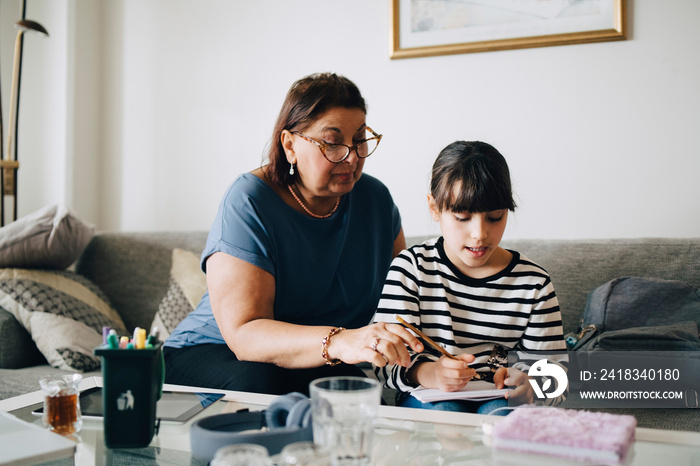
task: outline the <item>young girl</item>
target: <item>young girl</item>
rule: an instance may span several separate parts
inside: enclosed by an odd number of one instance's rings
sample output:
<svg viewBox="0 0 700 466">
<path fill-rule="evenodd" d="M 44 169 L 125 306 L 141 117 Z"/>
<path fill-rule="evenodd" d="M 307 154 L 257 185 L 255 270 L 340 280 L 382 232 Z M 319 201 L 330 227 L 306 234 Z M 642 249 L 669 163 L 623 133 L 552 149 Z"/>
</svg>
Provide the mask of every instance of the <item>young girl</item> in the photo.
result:
<svg viewBox="0 0 700 466">
<path fill-rule="evenodd" d="M 526 374 L 512 367 L 496 369 L 492 364 L 494 351 L 512 349 L 538 351 L 565 350 L 560 311 L 552 283 L 546 271 L 519 253 L 501 248 L 499 244 L 504 233 L 509 212 L 515 209 L 508 166 L 502 155 L 491 145 L 481 142 L 456 141 L 443 149 L 433 164 L 429 205 L 432 218 L 440 224 L 442 236 L 403 251 L 392 263 L 375 317 L 375 322 L 395 323 L 397 315 L 423 332 L 457 358 L 442 356 L 427 345 L 422 353 L 411 352 L 411 363 L 407 368 L 396 365 L 374 366 L 375 375 L 389 387 L 398 389 L 397 406 L 484 413 L 509 404 L 505 399 L 482 402 L 462 400 L 422 403 L 409 394 L 420 386 L 449 392 L 463 389 L 471 379 L 492 378 L 498 389 L 506 385 L 515 386 L 508 398 L 518 404 L 533 402 L 533 391 Z M 381 353 L 382 342 L 375 342 L 372 348 Z"/>
</svg>

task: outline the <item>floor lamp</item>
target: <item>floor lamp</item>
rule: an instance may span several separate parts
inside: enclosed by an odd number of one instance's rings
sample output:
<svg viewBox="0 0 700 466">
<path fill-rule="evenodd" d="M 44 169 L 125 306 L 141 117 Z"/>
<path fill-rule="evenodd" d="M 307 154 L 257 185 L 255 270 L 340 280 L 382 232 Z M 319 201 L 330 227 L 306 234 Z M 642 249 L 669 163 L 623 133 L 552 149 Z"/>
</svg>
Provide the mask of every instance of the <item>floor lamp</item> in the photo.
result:
<svg viewBox="0 0 700 466">
<path fill-rule="evenodd" d="M 19 98 L 19 82 L 20 64 L 22 52 L 22 38 L 24 33 L 28 31 L 36 32 L 42 35 L 48 36 L 48 32 L 43 26 L 36 22 L 31 20 L 23 19 L 15 23 L 18 29 L 15 45 L 12 81 L 11 84 L 11 94 L 9 112 L 9 122 L 6 155 L 0 161 L 0 226 L 4 226 L 5 222 L 5 196 L 13 196 L 13 221 L 17 219 L 17 171 L 19 167 L 19 162 L 15 151 L 13 156 L 13 143 L 16 145 L 15 139 L 17 123 L 17 102 Z"/>
</svg>

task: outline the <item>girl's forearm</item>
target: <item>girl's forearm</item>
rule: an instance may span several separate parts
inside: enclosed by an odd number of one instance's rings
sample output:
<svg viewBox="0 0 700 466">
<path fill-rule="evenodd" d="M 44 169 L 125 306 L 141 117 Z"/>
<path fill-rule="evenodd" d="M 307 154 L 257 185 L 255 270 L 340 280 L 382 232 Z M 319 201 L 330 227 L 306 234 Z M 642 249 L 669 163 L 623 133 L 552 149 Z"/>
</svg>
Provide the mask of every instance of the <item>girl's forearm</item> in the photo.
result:
<svg viewBox="0 0 700 466">
<path fill-rule="evenodd" d="M 433 362 L 423 361 L 415 364 L 407 370 L 406 377 L 411 384 L 420 385 L 426 388 L 437 388 L 437 384 L 435 380 L 435 367 L 437 363 Z"/>
</svg>

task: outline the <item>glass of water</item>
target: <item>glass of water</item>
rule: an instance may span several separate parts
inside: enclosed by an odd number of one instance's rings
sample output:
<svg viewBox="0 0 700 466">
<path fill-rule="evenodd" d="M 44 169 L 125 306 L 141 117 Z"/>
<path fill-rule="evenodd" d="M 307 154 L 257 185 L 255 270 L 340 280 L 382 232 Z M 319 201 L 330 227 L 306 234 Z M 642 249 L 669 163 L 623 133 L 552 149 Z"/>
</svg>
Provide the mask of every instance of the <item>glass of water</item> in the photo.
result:
<svg viewBox="0 0 700 466">
<path fill-rule="evenodd" d="M 380 403 L 381 387 L 379 382 L 370 378 L 340 376 L 324 378 L 313 381 L 310 385 L 314 442 L 329 451 L 332 465 L 353 466 L 370 465 L 374 425 Z"/>
</svg>

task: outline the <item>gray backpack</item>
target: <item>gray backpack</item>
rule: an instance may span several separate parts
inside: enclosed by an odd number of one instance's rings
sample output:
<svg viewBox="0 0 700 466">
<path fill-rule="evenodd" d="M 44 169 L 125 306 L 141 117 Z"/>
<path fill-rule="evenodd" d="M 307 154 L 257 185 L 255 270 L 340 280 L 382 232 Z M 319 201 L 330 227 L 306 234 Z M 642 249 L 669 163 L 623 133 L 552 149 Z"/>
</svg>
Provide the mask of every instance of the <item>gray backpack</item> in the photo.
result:
<svg viewBox="0 0 700 466">
<path fill-rule="evenodd" d="M 573 350 L 598 351 L 650 350 L 663 351 L 700 351 L 699 325 L 700 321 L 700 290 L 680 281 L 665 280 L 652 278 L 622 277 L 610 281 L 597 288 L 590 294 L 583 314 L 580 332 Z"/>
</svg>

